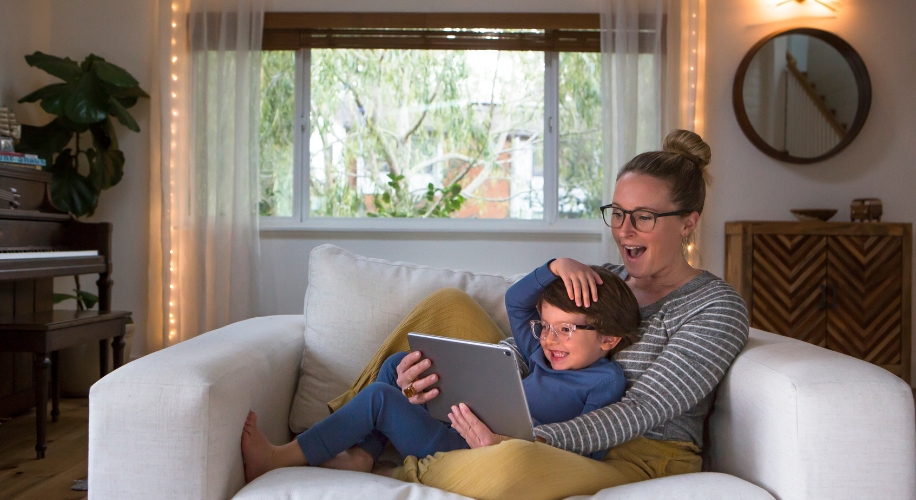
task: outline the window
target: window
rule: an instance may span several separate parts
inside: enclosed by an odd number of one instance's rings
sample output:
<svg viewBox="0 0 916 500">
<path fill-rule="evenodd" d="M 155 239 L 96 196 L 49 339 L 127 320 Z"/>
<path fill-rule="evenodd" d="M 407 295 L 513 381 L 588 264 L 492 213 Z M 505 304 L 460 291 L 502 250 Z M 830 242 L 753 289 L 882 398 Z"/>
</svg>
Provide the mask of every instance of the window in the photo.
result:
<svg viewBox="0 0 916 500">
<path fill-rule="evenodd" d="M 446 28 L 436 30 L 382 29 L 373 30 L 337 29 L 330 28 L 265 32 L 265 50 L 262 57 L 261 88 L 260 215 L 294 223 L 373 218 L 509 219 L 552 223 L 558 219 L 598 219 L 603 190 L 600 79 L 600 63 L 596 31 L 563 32 L 540 29 Z"/>
</svg>

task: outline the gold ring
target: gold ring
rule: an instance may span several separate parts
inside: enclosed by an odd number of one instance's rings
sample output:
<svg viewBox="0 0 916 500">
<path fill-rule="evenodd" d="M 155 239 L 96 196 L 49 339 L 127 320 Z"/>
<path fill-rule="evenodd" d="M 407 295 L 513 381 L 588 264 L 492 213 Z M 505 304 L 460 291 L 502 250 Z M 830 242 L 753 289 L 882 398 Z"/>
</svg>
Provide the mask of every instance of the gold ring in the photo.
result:
<svg viewBox="0 0 916 500">
<path fill-rule="evenodd" d="M 418 393 L 413 387 L 412 383 L 402 390 L 403 394 L 408 398 L 410 398 L 418 394 Z"/>
</svg>

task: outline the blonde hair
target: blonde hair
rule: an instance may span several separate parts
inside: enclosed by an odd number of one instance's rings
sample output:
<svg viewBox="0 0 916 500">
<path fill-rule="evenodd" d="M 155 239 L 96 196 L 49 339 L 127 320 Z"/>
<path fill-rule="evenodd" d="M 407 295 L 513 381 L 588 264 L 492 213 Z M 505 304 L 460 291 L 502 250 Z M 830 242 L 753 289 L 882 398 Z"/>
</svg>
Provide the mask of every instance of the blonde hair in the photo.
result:
<svg viewBox="0 0 916 500">
<path fill-rule="evenodd" d="M 678 209 L 702 214 L 705 202 L 706 188 L 711 179 L 706 167 L 711 160 L 711 148 L 697 133 L 685 130 L 674 130 L 665 137 L 661 151 L 646 152 L 636 156 L 625 165 L 617 175 L 617 179 L 627 173 L 637 173 L 651 176 L 669 182 L 671 187 L 670 200 Z M 692 232 L 682 240 L 682 253 L 688 257 L 688 246 L 694 241 L 694 233 Z"/>
<path fill-rule="evenodd" d="M 636 156 L 625 165 L 617 175 L 617 179 L 627 173 L 640 173 L 667 181 L 671 184 L 670 200 L 680 210 L 702 213 L 705 201 L 706 191 L 710 178 L 706 168 L 711 158 L 711 149 L 698 134 L 685 130 L 675 130 L 667 135 L 663 143 L 662 151 L 647 152 Z"/>
</svg>

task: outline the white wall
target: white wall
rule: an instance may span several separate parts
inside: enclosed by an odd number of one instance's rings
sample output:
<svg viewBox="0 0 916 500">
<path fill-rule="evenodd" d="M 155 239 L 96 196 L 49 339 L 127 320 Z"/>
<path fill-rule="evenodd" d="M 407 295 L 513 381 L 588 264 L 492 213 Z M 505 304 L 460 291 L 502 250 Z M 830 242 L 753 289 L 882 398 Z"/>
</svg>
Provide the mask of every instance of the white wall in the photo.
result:
<svg viewBox="0 0 916 500">
<path fill-rule="evenodd" d="M 124 176 L 118 185 L 101 193 L 97 212 L 86 221 L 105 221 L 113 223 L 113 309 L 132 311 L 135 324 L 133 355 L 142 353 L 147 314 L 146 307 L 148 263 L 149 171 L 149 99 L 141 99 L 130 111 L 139 124 L 141 132 L 135 133 L 116 123 L 116 127 L 120 148 L 125 154 Z M 92 52 L 125 69 L 139 81 L 141 88 L 149 92 L 153 67 L 153 23 L 154 3 L 150 0 L 50 0 L 50 41 L 47 53 L 80 61 Z"/>
<path fill-rule="evenodd" d="M 49 116 L 34 104 L 18 104 L 17 101 L 29 93 L 49 83 L 52 78 L 42 71 L 29 67 L 25 61 L 24 56 L 38 51 L 48 52 L 50 41 L 50 0 L 37 0 L 28 2 L 4 2 L 0 9 L 0 19 L 4 20 L 3 27 L 0 31 L 0 105 L 12 109 L 20 123 L 35 124 L 43 124 L 50 120 Z"/>
<path fill-rule="evenodd" d="M 790 208 L 835 208 L 840 210 L 833 220 L 849 220 L 850 200 L 860 197 L 879 197 L 883 200 L 884 222 L 914 222 L 916 218 L 916 94 L 916 64 L 911 63 L 916 56 L 916 4 L 911 0 L 885 0 L 878 2 L 846 0 L 833 18 L 798 18 L 769 21 L 780 16 L 772 2 L 760 0 L 707 0 L 708 23 L 706 137 L 714 152 L 711 166 L 714 182 L 707 203 L 702 248 L 707 269 L 720 275 L 724 272 L 724 222 L 735 220 L 791 220 Z M 735 71 L 744 54 L 756 41 L 773 32 L 797 27 L 813 27 L 832 32 L 847 41 L 861 56 L 870 74 L 873 92 L 870 114 L 860 134 L 847 149 L 827 161 L 810 165 L 791 165 L 771 159 L 760 152 L 746 139 L 738 126 L 731 103 L 731 90 Z"/>
</svg>

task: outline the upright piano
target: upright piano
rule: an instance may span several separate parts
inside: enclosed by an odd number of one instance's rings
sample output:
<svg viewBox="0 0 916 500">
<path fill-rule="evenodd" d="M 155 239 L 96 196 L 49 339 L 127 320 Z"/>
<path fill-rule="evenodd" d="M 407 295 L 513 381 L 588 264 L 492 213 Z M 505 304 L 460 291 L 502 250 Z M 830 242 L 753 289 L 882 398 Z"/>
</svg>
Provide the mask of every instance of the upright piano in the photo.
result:
<svg viewBox="0 0 916 500">
<path fill-rule="evenodd" d="M 44 458 L 46 447 L 46 430 L 49 393 L 52 401 L 52 421 L 57 421 L 59 414 L 59 386 L 58 353 L 60 349 L 94 341 L 100 344 L 100 376 L 104 376 L 108 368 L 109 342 L 113 351 L 113 368 L 123 365 L 124 330 L 131 313 L 111 310 L 111 239 L 112 227 L 110 223 L 85 223 L 55 209 L 50 202 L 50 173 L 24 166 L 0 163 L 0 416 L 16 415 L 36 406 L 37 457 Z M 55 310 L 53 301 L 54 277 L 98 274 L 98 310 Z"/>
</svg>

